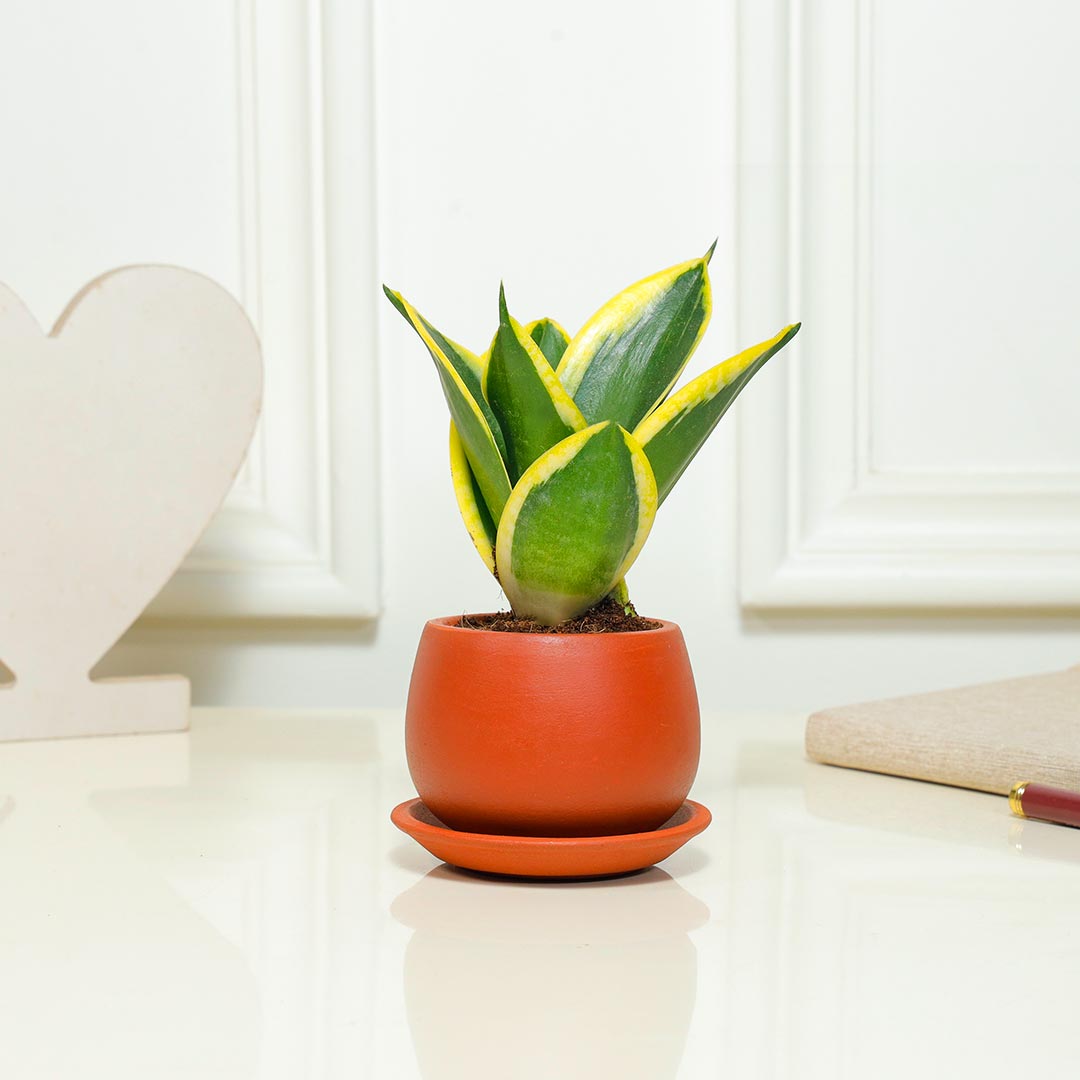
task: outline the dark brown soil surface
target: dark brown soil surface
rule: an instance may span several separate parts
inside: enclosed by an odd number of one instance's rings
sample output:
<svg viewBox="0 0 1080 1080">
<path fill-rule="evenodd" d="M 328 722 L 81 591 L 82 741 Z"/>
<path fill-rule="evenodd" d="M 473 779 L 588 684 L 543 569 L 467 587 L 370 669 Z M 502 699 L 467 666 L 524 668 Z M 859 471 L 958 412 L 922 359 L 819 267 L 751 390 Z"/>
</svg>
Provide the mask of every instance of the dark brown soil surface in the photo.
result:
<svg viewBox="0 0 1080 1080">
<path fill-rule="evenodd" d="M 613 633 L 642 631 L 656 629 L 662 624 L 658 621 L 639 616 L 635 613 L 627 614 L 621 604 L 609 597 L 577 618 L 552 626 L 544 626 L 530 619 L 517 617 L 511 612 L 462 616 L 459 625 L 464 628 L 503 632 L 546 634 Z"/>
</svg>

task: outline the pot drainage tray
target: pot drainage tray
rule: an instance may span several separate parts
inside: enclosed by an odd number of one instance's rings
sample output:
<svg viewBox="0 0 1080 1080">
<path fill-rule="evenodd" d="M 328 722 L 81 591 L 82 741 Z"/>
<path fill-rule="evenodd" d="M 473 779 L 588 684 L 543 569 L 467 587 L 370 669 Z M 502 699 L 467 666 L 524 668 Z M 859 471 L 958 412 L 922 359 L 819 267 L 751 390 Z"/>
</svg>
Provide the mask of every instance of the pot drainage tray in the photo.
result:
<svg viewBox="0 0 1080 1080">
<path fill-rule="evenodd" d="M 667 858 L 710 824 L 711 814 L 705 806 L 689 800 L 663 825 L 652 831 L 608 836 L 586 837 L 541 837 L 469 833 L 451 829 L 432 814 L 419 798 L 400 803 L 391 814 L 392 822 L 437 858 L 461 868 L 504 875 L 543 878 L 570 878 L 610 876 L 644 869 Z"/>
</svg>

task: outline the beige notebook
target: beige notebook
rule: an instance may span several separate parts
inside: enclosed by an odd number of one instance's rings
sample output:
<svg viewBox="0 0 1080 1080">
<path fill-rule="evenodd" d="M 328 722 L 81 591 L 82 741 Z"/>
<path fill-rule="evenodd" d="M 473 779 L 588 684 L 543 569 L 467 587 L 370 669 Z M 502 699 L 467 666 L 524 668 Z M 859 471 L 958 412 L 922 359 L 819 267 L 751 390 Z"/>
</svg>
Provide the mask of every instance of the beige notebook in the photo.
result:
<svg viewBox="0 0 1080 1080">
<path fill-rule="evenodd" d="M 806 730 L 806 751 L 813 761 L 1004 794 L 1018 781 L 1042 782 L 1080 791 L 1080 666 L 1065 671 L 823 710 L 810 716 Z"/>
</svg>

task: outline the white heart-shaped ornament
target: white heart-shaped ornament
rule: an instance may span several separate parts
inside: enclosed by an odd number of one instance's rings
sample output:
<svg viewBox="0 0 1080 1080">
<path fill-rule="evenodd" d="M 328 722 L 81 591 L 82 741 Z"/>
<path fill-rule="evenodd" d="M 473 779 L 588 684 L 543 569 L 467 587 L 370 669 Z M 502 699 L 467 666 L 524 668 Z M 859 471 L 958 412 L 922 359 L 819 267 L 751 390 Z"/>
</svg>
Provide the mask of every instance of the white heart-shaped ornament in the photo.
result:
<svg viewBox="0 0 1080 1080">
<path fill-rule="evenodd" d="M 186 728 L 189 698 L 188 681 L 178 676 L 90 681 L 89 671 L 143 611 L 192 549 L 234 481 L 252 437 L 261 404 L 262 368 L 257 336 L 242 309 L 224 289 L 197 273 L 172 267 L 138 266 L 112 271 L 91 282 L 72 300 L 51 334 L 45 335 L 16 295 L 0 285 L 0 563 L 0 659 L 15 675 L 15 684 L 0 687 L 0 740 Z"/>
</svg>

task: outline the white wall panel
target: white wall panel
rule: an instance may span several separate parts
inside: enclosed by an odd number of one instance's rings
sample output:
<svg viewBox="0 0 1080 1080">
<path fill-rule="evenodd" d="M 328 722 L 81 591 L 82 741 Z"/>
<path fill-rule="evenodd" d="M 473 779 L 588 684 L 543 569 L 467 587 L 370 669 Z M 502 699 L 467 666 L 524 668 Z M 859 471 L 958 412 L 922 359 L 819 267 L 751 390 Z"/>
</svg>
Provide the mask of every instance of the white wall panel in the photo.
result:
<svg viewBox="0 0 1080 1080">
<path fill-rule="evenodd" d="M 740 336 L 755 340 L 795 316 L 807 324 L 786 361 L 767 373 L 745 407 L 742 442 L 742 599 L 758 608 L 1080 607 L 1080 426 L 1077 422 L 1078 368 L 1066 359 L 1078 341 L 1068 298 L 1080 288 L 1080 219 L 1067 194 L 1080 182 L 1080 152 L 1059 146 L 1061 118 L 1075 108 L 1077 78 L 1067 59 L 1080 30 L 1080 14 L 1068 3 L 1042 4 L 1039 18 L 1012 4 L 979 5 L 977 18 L 938 4 L 890 4 L 861 0 L 772 0 L 741 5 Z"/>
<path fill-rule="evenodd" d="M 548 313 L 576 325 L 612 290 L 719 237 L 712 265 L 717 312 L 689 376 L 801 315 L 805 331 L 751 386 L 666 502 L 629 582 L 641 610 L 677 620 L 686 632 L 704 707 L 781 705 L 802 708 L 1034 671 L 1080 661 L 1080 621 L 1075 612 L 789 609 L 743 606 L 745 559 L 760 556 L 763 585 L 837 509 L 853 488 L 856 456 L 904 494 L 875 517 L 858 511 L 849 547 L 818 560 L 850 585 L 853 567 L 873 565 L 871 524 L 885 537 L 885 563 L 934 534 L 974 564 L 993 529 L 1013 529 L 1019 563 L 1002 551 L 1005 582 L 1033 563 L 1031 521 L 1070 566 L 1075 446 L 1057 420 L 1034 424 L 1027 412 L 996 439 L 1016 366 L 998 367 L 984 417 L 950 443 L 947 408 L 909 428 L 889 386 L 897 349 L 910 356 L 924 322 L 946 331 L 946 307 L 911 268 L 930 218 L 903 237 L 901 214 L 926 206 L 909 185 L 884 187 L 891 158 L 943 147 L 943 138 L 904 125 L 932 120 L 952 43 L 964 34 L 975 72 L 992 74 L 1006 8 L 965 3 L 874 3 L 877 31 L 891 40 L 874 58 L 869 147 L 879 205 L 866 292 L 875 324 L 867 381 L 855 389 L 852 122 L 856 19 L 848 0 L 789 7 L 778 0 L 607 0 L 512 4 L 489 0 L 374 0 L 374 38 L 363 2 L 276 0 L 157 2 L 14 0 L 0 6 L 0 112 L 34 154 L 34 168 L 2 169 L 0 276 L 20 285 L 47 322 L 81 281 L 105 264 L 159 258 L 204 268 L 247 299 L 263 289 L 262 317 L 276 317 L 279 421 L 263 427 L 267 468 L 283 479 L 279 562 L 261 529 L 232 577 L 275 610 L 370 609 L 365 586 L 335 586 L 350 575 L 311 553 L 320 523 L 353 513 L 333 551 L 359 560 L 358 582 L 372 569 L 370 464 L 379 459 L 382 611 L 377 619 L 158 619 L 138 625 L 102 665 L 103 673 L 187 672 L 198 702 L 279 705 L 401 704 L 423 619 L 503 602 L 461 528 L 446 473 L 446 410 L 423 350 L 376 290 L 383 279 L 406 291 L 445 329 L 476 345 L 491 332 L 499 278 L 524 316 Z M 822 109 L 824 92 L 835 107 L 836 181 L 803 167 L 824 218 L 803 212 L 804 230 L 789 244 L 788 221 L 799 217 L 798 185 L 788 187 L 788 108 Z M 1017 4 L 1051 55 L 1034 143 L 1073 127 L 1075 75 L 1062 67 L 1071 15 L 1058 0 Z M 1070 344 L 1047 352 L 1028 394 L 1040 411 L 1077 368 Z M 367 98 L 374 58 L 379 274 L 372 276 Z M 1006 302 L 994 278 L 956 249 L 933 264 L 981 275 L 957 303 Z M 305 446 L 309 431 L 323 431 L 318 460 L 337 463 L 311 489 L 332 492 L 333 516 L 303 496 L 305 479 L 319 475 Z M 336 438 L 371 439 L 371 352 L 378 351 L 378 453 L 332 450 Z M 1014 275 L 1018 297 L 995 326 L 1011 334 L 1036 304 Z M 954 481 L 969 517 L 928 532 Z M 264 507 L 258 457 L 232 507 Z M 1012 231 L 1005 239 L 1047 256 L 1059 241 Z M 742 534 L 738 483 L 744 499 L 770 512 Z M 955 396 L 940 368 L 946 350 L 926 348 L 918 359 Z M 962 216 L 949 237 L 978 239 L 978 222 Z M 1056 302 L 1041 317 L 1056 333 L 1069 327 Z M 75 148 L 85 189 L 73 184 L 64 145 Z M 910 65 L 912 103 L 890 102 Z M 313 305 L 280 305 L 298 280 Z M 63 140 L 50 137 L 71 108 L 78 119 Z M 961 215 L 951 188 L 936 221 Z M 789 63 L 787 42 L 794 31 L 809 35 Z M 976 112 L 980 133 L 994 126 L 993 106 Z M 818 574 L 813 587 L 828 606 L 837 599 Z M 924 91 L 912 85 L 926 66 L 937 71 Z M 1001 158 L 1027 136 L 1012 128 Z M 239 20 L 255 19 L 246 52 Z M 74 20 L 71 33 L 46 25 L 57 17 Z M 943 487 L 918 502 L 909 487 Z M 969 367 L 948 370 L 964 386 Z M 1033 518 L 1013 515 L 1027 498 Z M 245 196 L 258 172 L 259 199 Z M 335 599 L 318 602 L 320 580 Z"/>
<path fill-rule="evenodd" d="M 135 262 L 177 263 L 208 273 L 238 295 L 261 333 L 267 372 L 264 417 L 244 473 L 202 543 L 151 607 L 151 617 L 360 617 L 378 611 L 374 306 L 374 230 L 369 7 L 346 0 L 167 0 L 151 4 L 114 0 L 87 5 L 64 0 L 16 0 L 4 8 L 0 48 L 0 92 L 5 118 L 4 198 L 0 207 L 0 277 L 22 295 L 47 327 L 79 285 L 108 267 Z"/>
<path fill-rule="evenodd" d="M 1080 284 L 1080 142 L 1065 133 L 1080 126 L 1080 74 L 1074 56 L 1080 33 L 1080 10 L 1067 0 L 980 3 L 973 32 L 962 5 L 948 15 L 934 0 L 866 4 L 867 81 L 870 144 L 867 148 L 870 305 L 867 332 L 871 438 L 869 467 L 885 473 L 1080 474 L 1080 364 L 1068 362 L 1080 343 L 1075 311 Z"/>
</svg>

